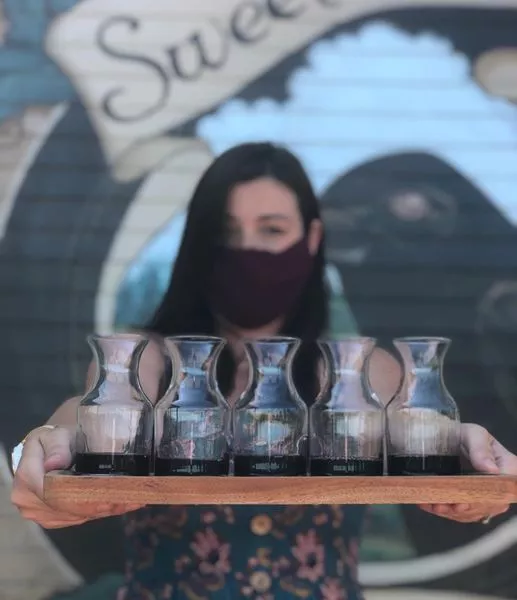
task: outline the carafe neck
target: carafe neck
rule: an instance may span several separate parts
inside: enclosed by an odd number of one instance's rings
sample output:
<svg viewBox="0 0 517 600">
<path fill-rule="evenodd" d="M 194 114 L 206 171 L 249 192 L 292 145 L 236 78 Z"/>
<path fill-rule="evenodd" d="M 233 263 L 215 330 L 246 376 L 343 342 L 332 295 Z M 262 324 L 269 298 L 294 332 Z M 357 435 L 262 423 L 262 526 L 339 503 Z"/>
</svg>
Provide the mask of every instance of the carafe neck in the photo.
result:
<svg viewBox="0 0 517 600">
<path fill-rule="evenodd" d="M 363 410 L 370 404 L 374 403 L 373 395 L 370 388 L 367 371 L 369 359 L 375 347 L 375 339 L 366 337 L 352 337 L 339 340 L 321 341 L 319 345 L 323 355 L 326 374 L 326 380 L 323 385 L 323 392 L 320 397 L 318 404 L 324 403 L 330 409 Z"/>
<path fill-rule="evenodd" d="M 226 343 L 224 339 L 216 337 L 188 336 L 167 337 L 165 343 L 171 359 L 173 370 L 173 379 L 172 386 L 176 395 L 177 402 L 193 405 L 198 403 L 205 404 L 213 404 L 224 401 L 218 390 L 216 374 L 217 360 Z"/>
<path fill-rule="evenodd" d="M 425 406 L 438 408 L 441 401 L 448 401 L 450 397 L 444 383 L 443 376 L 443 369 L 444 359 L 450 344 L 450 340 L 446 338 L 401 338 L 393 341 L 403 361 L 404 377 L 401 392 L 406 403 L 410 402 L 412 406 Z"/>
<path fill-rule="evenodd" d="M 248 394 L 252 393 L 254 406 L 269 407 L 280 407 L 284 405 L 290 405 L 299 399 L 292 378 L 292 364 L 294 356 L 300 345 L 300 341 L 294 338 L 284 338 L 280 337 L 246 342 L 245 347 L 250 363 L 250 382 Z"/>
<path fill-rule="evenodd" d="M 137 334 L 94 335 L 88 336 L 88 342 L 92 350 L 97 366 L 97 380 L 94 388 L 110 386 L 120 386 L 128 388 L 132 388 L 140 394 L 141 390 L 138 373 L 141 356 L 148 342 L 145 337 Z"/>
</svg>

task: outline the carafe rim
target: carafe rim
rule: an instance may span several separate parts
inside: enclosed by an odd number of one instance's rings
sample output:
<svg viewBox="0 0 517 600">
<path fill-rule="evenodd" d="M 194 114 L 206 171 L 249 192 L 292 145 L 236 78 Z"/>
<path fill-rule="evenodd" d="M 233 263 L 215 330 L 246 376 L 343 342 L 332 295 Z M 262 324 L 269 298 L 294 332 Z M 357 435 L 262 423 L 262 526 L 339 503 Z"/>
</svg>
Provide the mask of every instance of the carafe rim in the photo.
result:
<svg viewBox="0 0 517 600">
<path fill-rule="evenodd" d="M 403 343 L 407 342 L 422 343 L 451 343 L 451 338 L 436 336 L 428 336 L 430 337 L 422 336 L 408 336 L 404 337 L 398 337 L 393 339 L 394 343 L 402 342 Z"/>
<path fill-rule="evenodd" d="M 246 338 L 243 340 L 245 344 L 256 344 L 287 343 L 300 343 L 301 339 L 296 337 L 288 336 L 267 336 L 259 338 Z"/>
<path fill-rule="evenodd" d="M 122 332 L 120 333 L 104 334 L 96 333 L 92 333 L 87 336 L 87 341 L 101 340 L 106 341 L 141 340 L 148 340 L 148 338 L 145 334 L 139 333 L 126 333 Z"/>
<path fill-rule="evenodd" d="M 346 342 L 374 343 L 376 344 L 378 340 L 375 337 L 371 336 L 349 335 L 351 336 L 343 336 L 332 338 L 333 337 L 326 338 L 322 338 L 318 339 L 318 343 L 327 344 Z"/>
<path fill-rule="evenodd" d="M 217 336 L 206 335 L 199 335 L 195 334 L 193 335 L 177 335 L 165 336 L 164 340 L 189 342 L 224 342 L 228 342 L 225 338 Z"/>
</svg>

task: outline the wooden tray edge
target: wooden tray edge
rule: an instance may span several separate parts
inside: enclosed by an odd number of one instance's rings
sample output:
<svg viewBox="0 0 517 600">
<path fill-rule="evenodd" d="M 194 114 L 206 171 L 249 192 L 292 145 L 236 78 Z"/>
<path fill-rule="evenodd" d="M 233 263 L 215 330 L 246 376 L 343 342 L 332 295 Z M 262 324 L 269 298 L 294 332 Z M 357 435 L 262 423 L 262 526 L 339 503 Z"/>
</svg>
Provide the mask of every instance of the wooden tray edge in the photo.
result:
<svg viewBox="0 0 517 600">
<path fill-rule="evenodd" d="M 53 472 L 46 475 L 44 488 L 45 498 L 51 502 L 104 502 L 148 504 L 183 505 L 252 504 L 256 505 L 366 504 L 476 503 L 480 502 L 517 503 L 517 477 L 486 475 L 396 477 L 392 476 L 364 477 L 360 476 L 348 477 L 161 477 L 79 476 L 64 472 Z"/>
</svg>

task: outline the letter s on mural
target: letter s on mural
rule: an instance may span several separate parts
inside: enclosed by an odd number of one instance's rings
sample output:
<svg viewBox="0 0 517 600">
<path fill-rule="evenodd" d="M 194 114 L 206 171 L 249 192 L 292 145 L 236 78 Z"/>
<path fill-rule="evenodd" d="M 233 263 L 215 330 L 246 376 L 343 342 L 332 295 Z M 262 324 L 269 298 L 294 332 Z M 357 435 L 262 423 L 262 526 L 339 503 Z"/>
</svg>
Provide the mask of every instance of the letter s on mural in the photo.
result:
<svg viewBox="0 0 517 600">
<path fill-rule="evenodd" d="M 514 452 L 517 423 L 517 234 L 517 0 L 216 0 L 0 0 L 0 319 L 3 345 L 0 414 L 0 447 L 10 448 L 32 427 L 41 423 L 62 400 L 79 389 L 89 356 L 83 340 L 91 329 L 103 332 L 146 321 L 166 287 L 184 223 L 185 208 L 198 177 L 216 154 L 241 141 L 269 139 L 285 144 L 302 159 L 321 198 L 328 235 L 328 276 L 333 295 L 333 328 L 339 332 L 340 316 L 350 309 L 361 330 L 387 344 L 393 336 L 426 332 L 453 337 L 446 380 L 466 420 L 481 421 Z M 415 588 L 450 590 L 447 599 L 459 598 L 459 592 L 478 592 L 494 598 L 516 597 L 517 521 L 514 511 L 487 528 L 444 522 L 411 508 L 374 508 L 363 543 L 361 575 L 372 600 L 390 599 L 383 586 L 414 586 L 396 597 L 417 600 Z M 0 587 L 14 600 L 79 599 L 108 600 L 122 575 L 119 521 L 115 520 L 47 534 L 21 521 L 8 501 L 9 473 L 0 453 L 0 530 L 13 532 L 0 538 Z M 83 586 L 61 597 L 58 591 Z"/>
</svg>

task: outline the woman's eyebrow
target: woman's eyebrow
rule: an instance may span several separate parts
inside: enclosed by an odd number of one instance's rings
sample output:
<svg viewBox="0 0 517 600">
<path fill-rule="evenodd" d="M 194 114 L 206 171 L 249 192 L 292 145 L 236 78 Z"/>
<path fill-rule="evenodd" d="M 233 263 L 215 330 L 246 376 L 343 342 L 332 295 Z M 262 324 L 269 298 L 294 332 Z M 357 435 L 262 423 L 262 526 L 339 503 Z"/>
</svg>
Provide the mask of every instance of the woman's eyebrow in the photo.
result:
<svg viewBox="0 0 517 600">
<path fill-rule="evenodd" d="M 272 214 L 268 214 L 260 215 L 259 220 L 288 220 L 289 218 L 287 215 L 279 213 L 270 213 Z"/>
</svg>

